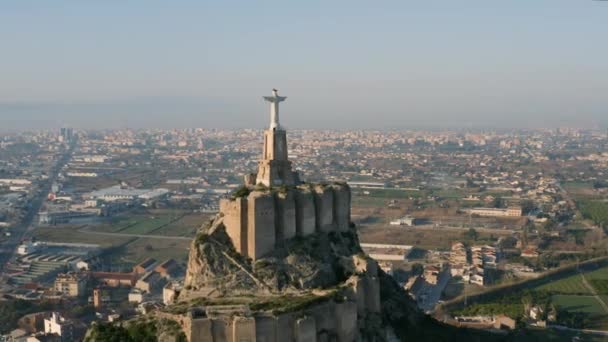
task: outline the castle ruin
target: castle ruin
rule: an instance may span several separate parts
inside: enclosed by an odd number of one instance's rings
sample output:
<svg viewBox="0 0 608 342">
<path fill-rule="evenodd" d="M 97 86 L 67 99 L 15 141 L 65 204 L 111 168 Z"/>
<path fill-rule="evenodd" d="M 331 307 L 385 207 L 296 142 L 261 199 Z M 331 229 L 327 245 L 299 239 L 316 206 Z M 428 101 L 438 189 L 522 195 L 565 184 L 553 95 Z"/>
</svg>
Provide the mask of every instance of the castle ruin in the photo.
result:
<svg viewBox="0 0 608 342">
<path fill-rule="evenodd" d="M 271 103 L 271 125 L 264 133 L 264 146 L 257 173 L 244 176 L 245 184 L 232 198 L 220 200 L 220 212 L 224 218 L 224 224 L 236 250 L 242 255 L 255 260 L 265 255 L 286 240 L 299 236 L 304 237 L 316 232 L 347 231 L 350 223 L 350 188 L 345 184 L 313 184 L 300 182 L 297 172 L 292 170 L 292 165 L 288 158 L 286 132 L 279 124 L 278 104 L 287 98 L 279 96 L 275 88 L 271 97 L 264 98 Z"/>
</svg>

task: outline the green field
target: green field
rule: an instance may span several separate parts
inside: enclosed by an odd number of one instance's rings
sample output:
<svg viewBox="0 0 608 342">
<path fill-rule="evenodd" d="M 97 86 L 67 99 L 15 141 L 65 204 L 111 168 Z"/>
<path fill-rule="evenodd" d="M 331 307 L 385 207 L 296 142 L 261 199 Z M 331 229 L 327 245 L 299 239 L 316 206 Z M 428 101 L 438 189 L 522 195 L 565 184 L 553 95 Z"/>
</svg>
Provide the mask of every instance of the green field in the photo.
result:
<svg viewBox="0 0 608 342">
<path fill-rule="evenodd" d="M 432 191 L 431 194 L 437 196 L 445 198 L 461 199 L 461 198 L 465 197 L 465 193 L 460 189 L 449 189 L 445 188 L 447 189 L 441 189 Z"/>
<path fill-rule="evenodd" d="M 177 217 L 167 216 L 161 216 L 159 217 L 151 216 L 131 221 L 129 225 L 122 229 L 117 231 L 118 232 L 128 234 L 149 234 L 165 225 L 166 225 L 173 221 L 178 219 Z"/>
<path fill-rule="evenodd" d="M 553 293 L 568 294 L 580 294 L 591 295 L 591 292 L 584 286 L 581 275 L 577 274 L 566 278 L 560 279 L 544 285 L 535 288 L 535 290 L 548 291 Z"/>
<path fill-rule="evenodd" d="M 180 262 L 186 262 L 188 255 L 188 248 L 190 244 L 190 241 L 184 240 L 167 240 L 143 238 L 140 238 L 135 241 L 128 244 L 113 256 L 124 263 L 136 263 L 141 261 L 146 258 L 150 257 L 160 261 L 172 258 Z"/>
<path fill-rule="evenodd" d="M 600 303 L 592 296 L 568 295 L 553 295 L 552 298 L 552 302 L 559 310 L 563 310 L 571 312 L 575 312 L 588 313 L 594 315 L 602 315 L 606 313 Z"/>
<path fill-rule="evenodd" d="M 586 278 L 589 279 L 597 279 L 608 280 L 608 267 L 604 267 L 587 273 L 585 273 Z"/>
<path fill-rule="evenodd" d="M 581 274 L 570 275 L 563 278 L 554 280 L 546 284 L 516 291 L 504 291 L 501 295 L 490 297 L 485 300 L 474 302 L 465 308 L 454 309 L 453 314 L 493 314 L 502 313 L 515 318 L 523 316 L 522 298 L 526 297 L 531 298 L 532 303 L 538 305 L 554 305 L 557 310 L 557 324 L 565 325 L 570 327 L 603 330 L 608 330 L 608 313 L 602 305 L 601 301 L 608 304 L 608 266 L 584 273 L 587 280 L 599 295 L 598 299 L 585 285 Z"/>
<path fill-rule="evenodd" d="M 156 210 L 149 213 L 128 215 L 115 217 L 104 223 L 89 226 L 87 229 L 98 232 L 143 235 L 153 234 L 154 235 L 179 236 L 193 236 L 203 223 L 208 222 L 210 217 L 208 214 L 194 213 L 176 210 Z"/>
<path fill-rule="evenodd" d="M 55 242 L 78 243 L 84 243 L 97 244 L 103 247 L 108 247 L 121 244 L 129 240 L 129 237 L 111 236 L 104 236 L 93 234 L 89 234 L 79 231 L 80 226 L 63 226 L 59 227 L 39 227 L 34 232 L 34 236 L 37 240 Z"/>
<path fill-rule="evenodd" d="M 184 262 L 187 258 L 190 239 L 172 239 L 171 236 L 182 237 L 193 237 L 199 228 L 210 219 L 210 214 L 196 213 L 179 210 L 151 210 L 145 213 L 132 213 L 111 218 L 99 224 L 86 226 L 68 225 L 45 227 L 39 227 L 34 234 L 37 239 L 44 241 L 67 242 L 75 242 L 98 244 L 104 247 L 113 247 L 106 256 L 111 263 L 122 264 L 134 264 L 141 261 L 147 257 L 151 257 L 160 261 L 171 258 Z M 114 235 L 105 235 L 96 233 L 111 233 L 141 235 L 155 235 L 167 236 L 167 239 Z"/>
</svg>

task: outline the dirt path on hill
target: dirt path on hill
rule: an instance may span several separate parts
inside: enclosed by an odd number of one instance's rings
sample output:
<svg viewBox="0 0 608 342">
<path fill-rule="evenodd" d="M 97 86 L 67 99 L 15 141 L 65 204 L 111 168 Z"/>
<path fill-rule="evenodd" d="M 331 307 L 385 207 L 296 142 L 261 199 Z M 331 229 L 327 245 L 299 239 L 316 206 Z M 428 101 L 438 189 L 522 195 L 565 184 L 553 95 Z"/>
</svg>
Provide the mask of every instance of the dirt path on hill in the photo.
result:
<svg viewBox="0 0 608 342">
<path fill-rule="evenodd" d="M 597 293 L 595 289 L 587 280 L 583 272 L 579 272 L 582 278 L 584 286 L 592 293 L 594 298 L 598 301 L 606 313 L 608 314 L 608 306 L 601 298 Z"/>
</svg>

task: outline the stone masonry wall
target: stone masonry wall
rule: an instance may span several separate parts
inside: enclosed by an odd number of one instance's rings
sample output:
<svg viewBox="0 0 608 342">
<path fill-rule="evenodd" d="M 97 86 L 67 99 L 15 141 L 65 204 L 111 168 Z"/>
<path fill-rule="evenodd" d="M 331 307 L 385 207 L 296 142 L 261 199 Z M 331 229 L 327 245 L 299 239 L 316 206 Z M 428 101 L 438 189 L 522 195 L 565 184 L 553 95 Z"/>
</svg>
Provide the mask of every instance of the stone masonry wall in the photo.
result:
<svg viewBox="0 0 608 342">
<path fill-rule="evenodd" d="M 277 242 L 293 238 L 296 234 L 296 208 L 295 195 L 293 191 L 289 190 L 285 192 L 279 192 L 276 197 L 276 234 L 275 234 Z"/>
<path fill-rule="evenodd" d="M 296 231 L 298 236 L 306 236 L 312 234 L 316 231 L 315 205 L 312 193 L 309 189 L 303 187 L 297 189 L 295 197 L 296 201 Z"/>
<path fill-rule="evenodd" d="M 332 184 L 333 194 L 333 214 L 335 225 L 338 231 L 346 231 L 349 229 L 351 213 L 351 192 L 349 186 L 345 184 Z"/>
<path fill-rule="evenodd" d="M 333 199 L 333 192 L 331 188 L 324 186 L 319 184 L 314 187 L 314 195 L 316 218 L 316 225 L 317 231 L 324 232 L 330 232 L 335 230 L 334 222 L 333 217 L 334 206 Z"/>
<path fill-rule="evenodd" d="M 358 323 L 359 317 L 356 302 L 348 301 L 338 303 L 330 301 L 313 306 L 303 311 L 286 313 L 277 316 L 269 314 L 261 314 L 244 316 L 240 315 L 231 315 L 223 317 L 193 317 L 189 315 L 171 318 L 180 323 L 189 342 L 267 342 L 304 341 L 308 342 L 323 341 L 349 342 L 357 341 L 359 329 Z"/>
<path fill-rule="evenodd" d="M 277 243 L 290 239 L 296 236 L 306 236 L 317 232 L 348 231 L 350 222 L 350 211 L 351 195 L 349 185 L 342 184 L 322 185 L 318 184 L 311 189 L 310 185 L 303 185 L 283 191 L 274 192 L 264 191 L 253 191 L 248 196 L 235 199 L 221 199 L 220 204 L 220 211 L 224 218 L 224 223 L 227 233 L 231 238 L 236 250 L 243 255 L 256 260 L 273 250 Z"/>
<path fill-rule="evenodd" d="M 243 255 L 247 256 L 248 251 L 247 240 L 248 242 L 247 225 L 247 220 L 248 216 L 247 209 L 247 200 L 244 198 L 237 198 L 233 200 L 229 199 L 222 199 L 220 202 L 220 212 L 222 212 L 224 216 L 224 224 L 227 233 L 231 238 L 236 251 Z"/>
<path fill-rule="evenodd" d="M 247 201 L 248 205 L 248 230 L 247 234 L 248 238 L 248 256 L 255 260 L 272 251 L 275 246 L 275 202 L 272 194 L 268 192 L 254 191 L 249 194 Z"/>
</svg>

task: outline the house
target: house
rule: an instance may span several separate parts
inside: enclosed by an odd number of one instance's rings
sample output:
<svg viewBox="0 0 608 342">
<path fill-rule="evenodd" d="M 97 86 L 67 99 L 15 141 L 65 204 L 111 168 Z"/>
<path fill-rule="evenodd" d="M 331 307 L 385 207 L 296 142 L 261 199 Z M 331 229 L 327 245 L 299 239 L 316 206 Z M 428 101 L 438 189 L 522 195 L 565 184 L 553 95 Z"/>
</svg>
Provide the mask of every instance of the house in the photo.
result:
<svg viewBox="0 0 608 342">
<path fill-rule="evenodd" d="M 139 289 L 135 288 L 130 291 L 128 295 L 128 301 L 131 303 L 139 303 L 137 304 L 144 302 L 145 298 L 145 293 Z"/>
<path fill-rule="evenodd" d="M 97 280 L 103 284 L 110 287 L 115 287 L 124 286 L 131 287 L 135 285 L 137 278 L 135 274 L 131 273 L 109 272 L 91 272 L 91 277 Z"/>
<path fill-rule="evenodd" d="M 544 310 L 539 306 L 534 306 L 531 308 L 530 309 L 528 314 L 531 319 L 535 320 L 539 320 L 543 318 L 542 315 L 543 317 Z"/>
<path fill-rule="evenodd" d="M 465 271 L 465 268 L 463 264 L 455 264 L 450 266 L 450 273 L 452 277 L 459 276 L 461 276 L 462 277 Z"/>
<path fill-rule="evenodd" d="M 147 273 L 136 282 L 135 287 L 140 290 L 144 292 L 151 293 L 149 294 L 160 292 L 161 290 L 167 282 L 166 278 L 162 277 L 161 274 L 155 271 L 152 271 Z"/>
<path fill-rule="evenodd" d="M 540 254 L 539 253 L 535 247 L 528 247 L 521 252 L 521 256 L 525 258 L 535 258 L 539 257 Z"/>
<path fill-rule="evenodd" d="M 152 270 L 153 270 L 157 263 L 156 259 L 150 258 L 145 259 L 145 260 L 138 264 L 133 267 L 133 273 L 137 275 L 145 274 L 146 273 Z"/>
<path fill-rule="evenodd" d="M 511 330 L 515 329 L 516 325 L 516 321 L 513 319 L 507 316 L 503 315 L 497 315 L 499 316 L 495 316 L 494 328 L 497 329 L 507 329 Z"/>
<path fill-rule="evenodd" d="M 406 216 L 399 219 L 394 220 L 390 221 L 390 225 L 394 225 L 401 226 L 405 225 L 406 226 L 412 226 L 416 225 L 417 222 L 415 218 L 410 216 Z"/>
<path fill-rule="evenodd" d="M 433 265 L 427 265 L 424 270 L 423 277 L 426 281 L 426 282 L 430 284 L 435 285 L 437 284 L 440 270 L 439 268 Z"/>
<path fill-rule="evenodd" d="M 484 286 L 484 278 L 483 274 L 471 274 L 469 282 L 480 286 Z"/>
<path fill-rule="evenodd" d="M 53 312 L 50 318 L 44 319 L 44 330 L 46 334 L 55 334 L 60 337 L 62 342 L 74 341 L 74 335 L 73 326 L 72 322 L 63 317 L 57 312 Z"/>
<path fill-rule="evenodd" d="M 173 259 L 168 259 L 162 263 L 157 266 L 154 270 L 159 273 L 162 277 L 168 278 L 172 278 L 176 277 L 180 273 L 181 269 L 178 263 Z"/>
<path fill-rule="evenodd" d="M 22 316 L 18 321 L 18 326 L 29 334 L 39 332 L 44 330 L 44 319 L 51 317 L 51 312 L 37 312 L 26 315 Z"/>
<path fill-rule="evenodd" d="M 169 282 L 171 283 L 167 283 L 163 289 L 163 303 L 166 305 L 172 304 L 177 297 L 182 288 L 182 287 L 179 283 L 175 282 Z"/>
</svg>

